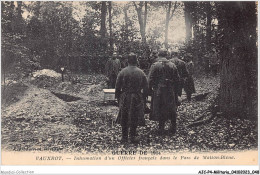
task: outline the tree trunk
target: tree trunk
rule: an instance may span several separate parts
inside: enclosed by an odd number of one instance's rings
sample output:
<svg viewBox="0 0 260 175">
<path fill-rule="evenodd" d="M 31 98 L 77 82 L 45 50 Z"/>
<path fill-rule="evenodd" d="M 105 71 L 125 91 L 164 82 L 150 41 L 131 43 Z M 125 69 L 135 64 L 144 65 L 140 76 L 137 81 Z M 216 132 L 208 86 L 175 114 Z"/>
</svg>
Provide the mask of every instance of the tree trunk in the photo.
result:
<svg viewBox="0 0 260 175">
<path fill-rule="evenodd" d="M 257 58 L 256 35 L 256 27 L 257 21 L 256 10 L 256 6 L 255 2 L 219 2 L 219 23 L 220 31 L 222 28 L 222 37 L 223 39 L 220 44 L 221 48 L 220 52 L 221 54 L 221 71 L 220 94 L 220 107 L 222 112 L 229 117 L 239 117 L 244 118 L 257 119 Z"/>
<path fill-rule="evenodd" d="M 144 43 L 146 43 L 146 31 L 147 17 L 147 1 L 145 1 L 145 5 L 144 14 L 144 30 L 143 28 L 144 32 L 143 30 L 144 34 Z"/>
<path fill-rule="evenodd" d="M 186 43 L 189 43 L 191 41 L 192 33 L 192 21 L 191 10 L 189 4 L 190 2 L 185 1 L 184 4 L 185 7 L 184 8 L 185 21 L 186 29 Z"/>
<path fill-rule="evenodd" d="M 172 4 L 169 0 L 168 4 L 168 8 L 166 13 L 166 17 L 165 30 L 165 41 L 164 42 L 165 48 L 168 48 L 168 31 L 170 18 L 171 6 Z"/>
<path fill-rule="evenodd" d="M 105 38 L 106 34 L 106 16 L 107 10 L 106 1 L 102 1 L 101 12 L 101 26 L 100 31 L 102 39 L 103 38 Z"/>
<path fill-rule="evenodd" d="M 22 25 L 22 19 L 23 21 L 22 14 L 22 1 L 17 1 L 17 12 L 16 25 L 17 27 L 16 32 L 21 33 L 22 33 L 23 30 Z"/>
<path fill-rule="evenodd" d="M 6 63 L 6 61 L 7 57 L 6 59 L 7 54 L 6 53 L 6 49 L 5 48 L 1 48 L 3 49 L 1 55 L 2 59 L 1 60 L 1 65 L 2 71 L 1 71 L 3 76 L 2 81 L 3 79 L 4 86 L 3 90 L 5 90 L 6 80 L 6 66 L 7 68 Z"/>
<path fill-rule="evenodd" d="M 207 20 L 206 31 L 206 43 L 207 51 L 210 51 L 211 49 L 211 34 L 212 36 L 211 31 L 211 24 L 212 18 L 211 9 L 211 5 L 209 1 L 207 1 L 206 3 L 205 1 L 206 9 Z"/>
<path fill-rule="evenodd" d="M 112 54 L 114 49 L 113 46 L 113 39 L 112 24 L 112 13 L 111 15 L 112 8 L 112 2 L 110 1 L 108 1 L 109 16 L 109 24 L 110 38 L 109 37 L 110 49 L 110 50 Z"/>
<path fill-rule="evenodd" d="M 105 53 L 107 49 L 107 45 L 106 30 L 106 20 L 107 8 L 106 1 L 102 1 L 101 12 L 101 26 L 100 31 L 101 39 L 100 46 L 103 54 L 104 53 Z"/>
<path fill-rule="evenodd" d="M 14 12 L 15 4 L 14 6 L 14 1 L 11 1 L 11 6 L 10 4 L 11 9 L 12 9 L 10 13 L 11 27 L 12 32 L 15 32 L 15 25 Z"/>
<path fill-rule="evenodd" d="M 20 21 L 22 18 L 22 1 L 17 1 L 17 6 L 18 4 L 17 11 L 17 16 Z"/>
<path fill-rule="evenodd" d="M 140 28 L 140 32 L 142 40 L 142 43 L 146 43 L 146 34 L 145 29 L 146 25 L 147 11 L 147 2 L 145 2 L 145 10 L 144 17 L 142 16 L 142 12 L 143 2 L 140 2 L 139 6 L 138 8 L 135 2 L 133 2 L 136 10 L 137 12 L 138 20 Z M 145 17 L 145 21 L 144 19 Z"/>
<path fill-rule="evenodd" d="M 126 6 L 124 9 L 124 13 L 125 27 L 127 31 L 128 29 L 128 19 L 129 21 L 127 12 L 128 8 Z"/>
<path fill-rule="evenodd" d="M 142 37 L 142 42 L 145 42 L 145 36 L 144 29 L 143 18 L 141 12 L 141 11 L 136 12 L 138 13 L 138 17 L 140 29 L 141 39 Z"/>
<path fill-rule="evenodd" d="M 169 25 L 169 21 L 166 21 L 165 32 L 165 41 L 164 42 L 165 48 L 168 48 L 168 31 Z"/>
<path fill-rule="evenodd" d="M 125 7 L 124 8 L 124 18 L 125 22 L 124 29 L 125 32 L 123 40 L 124 40 L 123 45 L 123 52 L 127 52 L 125 53 L 129 52 L 128 48 L 129 49 L 128 43 L 129 37 L 128 32 L 129 34 L 128 28 L 129 20 L 127 12 L 128 8 L 127 6 Z"/>
<path fill-rule="evenodd" d="M 168 8 L 166 8 L 166 16 L 165 31 L 165 40 L 164 42 L 165 48 L 168 48 L 168 33 L 170 20 L 171 20 L 177 7 L 177 2 L 176 0 L 173 8 L 172 10 L 172 3 L 170 0 L 168 3 Z"/>
<path fill-rule="evenodd" d="M 36 18 L 39 19 L 40 11 L 41 6 L 41 2 L 40 1 L 36 1 L 35 3 L 36 5 L 35 6 L 34 13 Z"/>
</svg>

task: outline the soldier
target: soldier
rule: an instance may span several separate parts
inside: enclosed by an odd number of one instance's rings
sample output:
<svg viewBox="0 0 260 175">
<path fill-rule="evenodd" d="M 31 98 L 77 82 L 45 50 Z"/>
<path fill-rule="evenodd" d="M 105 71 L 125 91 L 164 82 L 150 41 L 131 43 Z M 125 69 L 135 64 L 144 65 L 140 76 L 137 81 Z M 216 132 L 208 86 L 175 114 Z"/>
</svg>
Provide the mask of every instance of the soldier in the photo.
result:
<svg viewBox="0 0 260 175">
<path fill-rule="evenodd" d="M 189 102 L 191 99 L 191 95 L 196 92 L 195 89 L 193 77 L 194 67 L 194 65 L 192 61 L 192 56 L 189 52 L 187 55 L 186 53 L 186 57 L 185 60 L 187 60 L 186 66 L 188 71 L 188 76 L 186 80 L 184 82 L 184 89 L 187 95 L 187 98 Z"/>
<path fill-rule="evenodd" d="M 144 113 L 145 99 L 148 94 L 148 84 L 146 76 L 142 70 L 137 67 L 137 56 L 132 53 L 128 57 L 128 67 L 121 70 L 117 78 L 116 85 L 115 97 L 119 102 L 119 113 L 116 122 L 122 126 L 122 138 L 121 142 L 125 144 L 128 140 L 128 130 L 130 127 L 130 141 L 133 143 L 137 143 L 139 142 L 136 136 L 136 132 L 137 126 L 144 126 L 145 122 L 144 117 Z"/>
<path fill-rule="evenodd" d="M 204 68 L 207 78 L 209 76 L 210 70 L 210 53 L 206 53 L 204 56 Z M 184 59 L 187 59 L 187 55 L 186 58 Z M 186 60 L 185 60 L 186 62 L 188 61 Z"/>
<path fill-rule="evenodd" d="M 119 72 L 121 68 L 121 64 L 118 58 L 117 59 L 117 55 L 115 52 L 112 57 L 112 58 L 109 59 L 106 64 L 105 68 L 106 72 L 106 76 L 108 77 L 108 88 L 113 88 L 111 89 L 115 88 L 116 79 Z"/>
<path fill-rule="evenodd" d="M 185 50 L 184 49 L 180 49 L 179 52 L 178 57 L 180 60 L 184 60 Z"/>
<path fill-rule="evenodd" d="M 153 64 L 150 69 L 148 81 L 149 89 L 152 94 L 151 110 L 150 119 L 152 120 L 159 121 L 159 134 L 163 133 L 164 129 L 165 121 L 170 120 L 172 125 L 170 129 L 172 133 L 176 133 L 176 119 L 177 115 L 176 111 L 175 92 L 178 88 L 179 78 L 178 72 L 176 67 L 173 63 L 166 59 L 167 55 L 167 50 L 162 48 L 159 52 L 159 57 L 158 61 Z"/>
<path fill-rule="evenodd" d="M 213 75 L 215 76 L 217 75 L 219 63 L 217 54 L 213 49 L 210 53 L 209 63 L 210 69 Z"/>
<path fill-rule="evenodd" d="M 152 52 L 150 60 L 150 64 L 151 64 L 149 67 L 158 60 L 158 52 L 156 50 L 152 51 Z"/>
<path fill-rule="evenodd" d="M 180 78 L 178 89 L 178 92 L 176 92 L 176 102 L 178 107 L 180 104 L 179 99 L 178 101 L 178 96 L 181 96 L 182 94 L 182 90 L 184 86 L 184 80 L 187 79 L 188 75 L 188 73 L 185 62 L 181 60 L 177 57 L 178 55 L 178 51 L 176 50 L 172 50 L 171 53 L 171 57 L 170 61 L 176 65 Z"/>
<path fill-rule="evenodd" d="M 121 61 L 121 69 L 125 68 L 126 66 L 127 68 L 127 59 L 126 55 L 122 55 L 124 56 L 121 56 L 120 63 Z"/>
</svg>

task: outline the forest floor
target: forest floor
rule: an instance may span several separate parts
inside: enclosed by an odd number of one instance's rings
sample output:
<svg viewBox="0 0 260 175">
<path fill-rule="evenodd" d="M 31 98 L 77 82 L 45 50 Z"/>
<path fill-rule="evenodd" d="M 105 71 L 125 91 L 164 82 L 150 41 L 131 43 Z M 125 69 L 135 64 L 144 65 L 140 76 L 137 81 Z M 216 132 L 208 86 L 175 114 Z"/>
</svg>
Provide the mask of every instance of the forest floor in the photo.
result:
<svg viewBox="0 0 260 175">
<path fill-rule="evenodd" d="M 46 76 L 30 77 L 17 81 L 7 79 L 5 87 L 2 86 L 2 116 L 1 121 L 2 149 L 12 151 L 41 151 L 45 150 L 63 152 L 93 152 L 102 153 L 111 152 L 111 150 L 139 150 L 144 149 L 148 151 L 185 152 L 217 151 L 224 150 L 236 150 L 257 149 L 257 122 L 253 122 L 243 119 L 232 118 L 228 119 L 222 116 L 217 110 L 218 106 L 216 102 L 218 94 L 219 80 L 218 76 L 203 76 L 195 78 L 196 93 L 194 94 L 191 102 L 187 101 L 184 94 L 181 99 L 182 103 L 178 108 L 177 127 L 177 133 L 173 135 L 167 132 L 163 135 L 158 135 L 157 132 L 158 123 L 150 120 L 147 114 L 145 115 L 146 121 L 146 127 L 138 127 L 138 134 L 141 141 L 138 145 L 130 144 L 123 145 L 120 143 L 121 135 L 121 126 L 114 124 L 118 111 L 118 107 L 112 102 L 105 102 L 103 91 L 106 79 L 103 75 L 96 74 L 94 75 L 77 75 L 77 81 L 68 81 L 68 77 L 65 77 L 66 82 L 61 82 L 60 76 Z M 169 128 L 170 124 L 169 122 L 165 129 Z M 203 96 L 196 96 L 201 93 Z"/>
</svg>

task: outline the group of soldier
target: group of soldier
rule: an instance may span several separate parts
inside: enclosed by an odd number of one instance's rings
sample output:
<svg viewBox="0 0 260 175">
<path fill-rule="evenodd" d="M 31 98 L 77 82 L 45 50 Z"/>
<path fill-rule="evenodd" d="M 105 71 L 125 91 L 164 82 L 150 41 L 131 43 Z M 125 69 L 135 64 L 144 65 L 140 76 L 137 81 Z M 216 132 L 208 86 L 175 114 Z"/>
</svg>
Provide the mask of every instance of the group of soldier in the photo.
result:
<svg viewBox="0 0 260 175">
<path fill-rule="evenodd" d="M 136 54 L 131 53 L 125 58 L 119 58 L 115 53 L 106 65 L 106 74 L 109 80 L 108 83 L 109 88 L 115 88 L 115 97 L 118 101 L 119 107 L 119 113 L 116 122 L 122 126 L 122 137 L 121 142 L 125 144 L 128 140 L 132 143 L 137 143 L 139 142 L 136 131 L 138 126 L 145 126 L 145 121 L 144 117 L 147 97 L 151 95 L 151 103 L 149 116 L 150 120 L 158 121 L 159 125 L 158 134 L 164 134 L 165 122 L 169 120 L 171 121 L 171 126 L 169 130 L 170 133 L 175 134 L 176 132 L 176 126 L 177 108 L 180 104 L 179 98 L 182 94 L 182 89 L 186 90 L 187 100 L 191 101 L 191 94 L 195 92 L 193 77 L 192 78 L 193 71 L 192 54 L 186 54 L 184 58 L 180 59 L 177 50 L 173 50 L 170 54 L 166 49 L 161 49 L 158 51 L 153 51 L 151 55 L 151 63 L 148 76 L 138 67 L 138 59 Z"/>
</svg>

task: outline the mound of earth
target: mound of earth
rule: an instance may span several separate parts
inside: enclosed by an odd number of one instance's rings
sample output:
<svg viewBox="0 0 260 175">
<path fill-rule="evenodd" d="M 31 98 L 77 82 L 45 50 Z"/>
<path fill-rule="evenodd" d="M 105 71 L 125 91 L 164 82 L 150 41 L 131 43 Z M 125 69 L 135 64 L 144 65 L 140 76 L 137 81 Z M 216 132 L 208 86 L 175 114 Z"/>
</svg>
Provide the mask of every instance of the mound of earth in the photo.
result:
<svg viewBox="0 0 260 175">
<path fill-rule="evenodd" d="M 32 75 L 30 83 L 31 83 L 36 86 L 40 88 L 46 88 L 51 87 L 61 82 L 61 74 L 56 72 L 53 70 L 48 69 L 44 69 L 42 70 L 38 70 L 32 73 Z"/>
<path fill-rule="evenodd" d="M 55 86 L 55 84 L 58 84 L 61 80 L 57 78 L 53 77 L 49 77 L 45 75 L 41 75 L 43 76 L 35 77 L 36 78 L 32 77 L 30 83 L 40 88 L 47 88 Z"/>
<path fill-rule="evenodd" d="M 70 135 L 71 131 L 77 129 L 72 124 L 72 120 L 70 117 L 70 105 L 65 102 L 57 97 L 48 90 L 35 87 L 29 87 L 20 101 L 17 102 L 2 110 L 2 126 L 1 130 L 3 134 L 2 137 L 2 149 L 14 150 L 18 151 L 39 150 L 49 150 L 56 151 L 61 149 L 64 145 L 53 139 L 59 136 L 60 140 L 70 140 Z"/>
<path fill-rule="evenodd" d="M 43 69 L 41 70 L 37 70 L 37 71 L 32 73 L 33 77 L 47 76 L 50 77 L 57 78 L 61 77 L 61 74 L 56 72 L 56 71 L 48 69 Z"/>
<path fill-rule="evenodd" d="M 8 106 L 20 100 L 20 99 L 28 88 L 28 86 L 20 82 L 12 81 L 13 82 L 8 82 L 4 85 L 2 85 L 1 90 L 2 92 L 1 97 L 2 102 L 2 106 Z"/>
<path fill-rule="evenodd" d="M 44 117 L 49 117 L 49 118 L 53 117 L 57 118 L 62 117 L 68 115 L 68 112 L 69 106 L 62 100 L 53 95 L 50 91 L 44 89 L 40 89 L 35 87 L 30 87 L 24 94 L 23 98 L 19 101 L 18 102 L 11 105 L 2 111 L 2 116 L 3 118 L 8 117 L 15 120 L 35 119 L 39 118 L 44 119 Z"/>
</svg>

